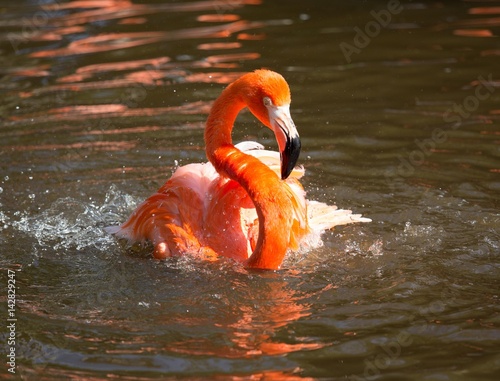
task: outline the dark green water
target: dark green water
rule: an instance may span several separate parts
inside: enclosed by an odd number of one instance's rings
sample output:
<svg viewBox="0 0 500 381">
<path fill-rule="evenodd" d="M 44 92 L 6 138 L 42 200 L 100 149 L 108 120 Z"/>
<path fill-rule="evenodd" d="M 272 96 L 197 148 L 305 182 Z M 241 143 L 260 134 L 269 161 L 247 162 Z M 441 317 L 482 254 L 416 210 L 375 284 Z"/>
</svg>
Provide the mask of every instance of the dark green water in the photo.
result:
<svg viewBox="0 0 500 381">
<path fill-rule="evenodd" d="M 0 296 L 1 352 L 9 362 L 10 338 L 15 338 L 15 374 L 3 363 L 0 378 L 30 380 L 147 380 L 152 379 L 225 380 L 497 380 L 500 374 L 500 2 L 494 1 L 231 1 L 168 2 L 150 1 L 28 1 L 0 2 L 0 264 L 3 291 Z M 168 178 L 176 166 L 204 160 L 203 127 L 210 105 L 226 85 L 241 74 L 265 66 L 283 74 L 292 89 L 292 115 L 302 137 L 301 163 L 307 169 L 304 184 L 310 197 L 359 212 L 372 219 L 372 223 L 338 228 L 324 235 L 322 248 L 287 259 L 285 269 L 274 273 L 249 272 L 230 262 L 203 263 L 187 258 L 156 263 L 150 256 L 150 248 L 129 248 L 105 234 L 102 227 L 125 220 L 132 209 Z M 235 141 L 251 138 L 275 149 L 274 138 L 245 112 L 234 134 Z M 9 318 L 8 276 L 15 280 L 16 304 Z M 9 324 L 15 322 L 15 336 L 10 336 Z"/>
</svg>

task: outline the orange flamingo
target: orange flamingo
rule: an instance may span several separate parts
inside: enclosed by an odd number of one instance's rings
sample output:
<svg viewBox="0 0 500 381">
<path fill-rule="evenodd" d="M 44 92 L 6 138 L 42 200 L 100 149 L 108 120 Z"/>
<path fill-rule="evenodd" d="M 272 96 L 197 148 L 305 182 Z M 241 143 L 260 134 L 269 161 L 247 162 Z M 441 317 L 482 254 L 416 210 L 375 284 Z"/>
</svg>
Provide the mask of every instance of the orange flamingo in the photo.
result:
<svg viewBox="0 0 500 381">
<path fill-rule="evenodd" d="M 178 168 L 170 179 L 154 194 L 141 204 L 122 226 L 108 228 L 109 232 L 132 241 L 150 240 L 154 246 L 154 256 L 159 259 L 176 255 L 193 254 L 208 258 L 215 258 L 219 255 L 236 259 L 251 268 L 270 269 L 279 269 L 288 250 L 296 250 L 302 245 L 307 245 L 307 237 L 313 235 L 318 236 L 321 232 L 334 226 L 356 222 L 367 222 L 371 220 L 327 204 L 305 200 L 305 193 L 298 180 L 304 173 L 304 168 L 295 168 L 301 146 L 299 136 L 290 114 L 289 107 L 291 99 L 288 84 L 280 74 L 267 70 L 257 70 L 241 77 L 228 86 L 214 103 L 208 118 L 204 135 L 209 163 L 191 164 Z M 234 122 L 239 112 L 245 107 L 275 134 L 280 153 L 263 150 L 260 144 L 253 142 L 245 142 L 233 146 L 231 134 Z"/>
</svg>

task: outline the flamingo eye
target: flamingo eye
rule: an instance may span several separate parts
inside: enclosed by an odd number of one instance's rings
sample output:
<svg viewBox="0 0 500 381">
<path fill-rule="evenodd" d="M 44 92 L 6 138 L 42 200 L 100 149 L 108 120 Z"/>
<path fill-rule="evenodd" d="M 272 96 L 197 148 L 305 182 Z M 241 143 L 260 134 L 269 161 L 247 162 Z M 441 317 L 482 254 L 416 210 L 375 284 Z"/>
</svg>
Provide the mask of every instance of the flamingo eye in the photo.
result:
<svg viewBox="0 0 500 381">
<path fill-rule="evenodd" d="M 263 99 L 263 103 L 266 107 L 268 106 L 272 106 L 272 104 L 273 104 L 271 99 L 268 97 L 264 97 Z"/>
</svg>

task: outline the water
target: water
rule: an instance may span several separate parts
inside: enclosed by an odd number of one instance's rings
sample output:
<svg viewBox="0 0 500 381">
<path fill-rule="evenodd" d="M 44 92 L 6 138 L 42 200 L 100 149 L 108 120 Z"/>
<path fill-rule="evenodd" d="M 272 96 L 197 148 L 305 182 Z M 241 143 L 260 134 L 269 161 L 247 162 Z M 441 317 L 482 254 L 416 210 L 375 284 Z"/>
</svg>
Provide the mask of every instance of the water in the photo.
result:
<svg viewBox="0 0 500 381">
<path fill-rule="evenodd" d="M 499 56 L 499 1 L 432 2 L 351 2 L 329 1 L 298 2 L 246 0 L 239 1 L 159 2 L 23 1 L 3 3 L 0 18 L 1 127 L 0 230 L 2 281 L 16 277 L 15 380 L 100 379 L 383 380 L 496 380 L 500 374 L 499 264 L 500 243 Z M 302 137 L 303 150 L 300 161 L 306 168 L 305 184 L 309 197 L 355 210 L 374 220 L 370 224 L 342 227 L 323 235 L 324 246 L 305 255 L 290 256 L 280 272 L 253 272 L 229 261 L 207 263 L 188 258 L 159 262 L 150 259 L 151 247 L 128 246 L 106 235 L 102 227 L 123 221 L 138 203 L 166 180 L 178 165 L 204 160 L 203 127 L 210 105 L 224 86 L 244 72 L 266 66 L 283 74 L 292 88 L 292 114 Z M 256 139 L 272 149 L 277 143 L 246 112 L 239 117 L 234 140 Z M 9 354 L 9 330 L 1 330 L 2 356 Z M 5 327 L 9 326 L 5 286 L 0 310 Z M 9 365 L 2 365 L 2 378 L 9 377 Z"/>
</svg>

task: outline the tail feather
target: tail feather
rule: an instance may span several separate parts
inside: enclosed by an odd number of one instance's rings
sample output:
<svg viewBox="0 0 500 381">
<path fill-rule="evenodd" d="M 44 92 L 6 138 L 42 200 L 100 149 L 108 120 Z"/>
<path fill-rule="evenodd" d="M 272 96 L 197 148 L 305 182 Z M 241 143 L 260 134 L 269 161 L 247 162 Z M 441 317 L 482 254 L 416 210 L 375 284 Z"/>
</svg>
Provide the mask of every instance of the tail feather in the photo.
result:
<svg viewBox="0 0 500 381">
<path fill-rule="evenodd" d="M 352 214 L 351 210 L 338 209 L 337 206 L 333 206 L 323 203 L 315 201 L 308 201 L 308 218 L 310 227 L 314 231 L 324 231 L 339 225 L 343 225 L 360 222 L 371 222 L 371 219 L 363 217 L 359 214 Z"/>
</svg>

